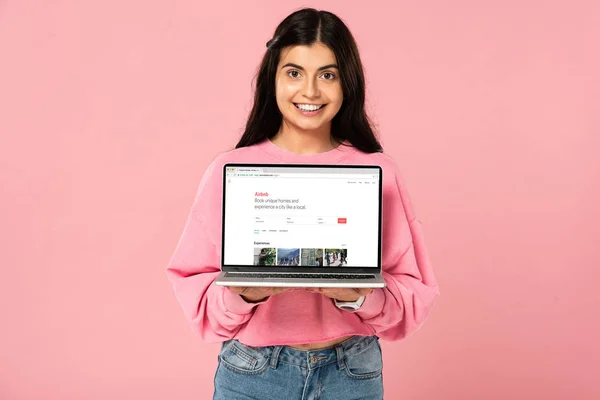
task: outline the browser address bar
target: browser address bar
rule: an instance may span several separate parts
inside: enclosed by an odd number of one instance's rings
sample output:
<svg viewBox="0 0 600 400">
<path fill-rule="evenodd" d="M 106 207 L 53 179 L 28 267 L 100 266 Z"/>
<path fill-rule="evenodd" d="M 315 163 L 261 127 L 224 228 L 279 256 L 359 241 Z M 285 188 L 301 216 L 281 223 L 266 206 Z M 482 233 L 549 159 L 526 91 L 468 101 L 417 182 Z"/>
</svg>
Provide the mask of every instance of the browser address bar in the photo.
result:
<svg viewBox="0 0 600 400">
<path fill-rule="evenodd" d="M 265 173 L 261 174 L 259 173 L 254 176 L 261 177 L 273 177 L 296 178 L 313 178 L 317 179 L 322 178 L 330 178 L 353 179 L 373 179 L 376 177 L 374 175 L 362 174 L 321 174 L 299 173 L 286 173 L 282 174 L 274 173 Z"/>
</svg>

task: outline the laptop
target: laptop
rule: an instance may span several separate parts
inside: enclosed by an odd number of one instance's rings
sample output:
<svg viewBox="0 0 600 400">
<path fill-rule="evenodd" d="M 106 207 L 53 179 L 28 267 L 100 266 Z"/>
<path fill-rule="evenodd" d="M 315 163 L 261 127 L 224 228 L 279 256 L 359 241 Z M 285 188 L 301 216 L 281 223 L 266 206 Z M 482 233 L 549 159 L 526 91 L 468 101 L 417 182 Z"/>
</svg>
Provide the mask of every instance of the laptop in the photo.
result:
<svg viewBox="0 0 600 400">
<path fill-rule="evenodd" d="M 382 192 L 382 168 L 375 165 L 254 164 L 227 163 L 223 168 L 223 189 L 221 271 L 214 284 L 223 286 L 379 288 L 386 285 L 381 272 Z"/>
</svg>

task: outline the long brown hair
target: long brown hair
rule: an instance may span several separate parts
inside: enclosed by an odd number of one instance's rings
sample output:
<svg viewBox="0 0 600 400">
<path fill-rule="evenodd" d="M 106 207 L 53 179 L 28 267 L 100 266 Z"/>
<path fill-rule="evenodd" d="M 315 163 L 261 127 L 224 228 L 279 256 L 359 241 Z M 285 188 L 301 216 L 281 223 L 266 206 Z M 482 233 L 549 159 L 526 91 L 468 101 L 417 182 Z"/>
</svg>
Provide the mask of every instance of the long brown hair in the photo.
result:
<svg viewBox="0 0 600 400">
<path fill-rule="evenodd" d="M 267 42 L 267 49 L 260 65 L 256 80 L 256 87 L 253 106 L 243 134 L 235 148 L 245 147 L 259 143 L 276 135 L 282 123 L 282 115 L 277 105 L 275 95 L 275 79 L 282 48 L 298 45 L 312 45 L 318 41 L 329 47 L 335 55 L 339 68 L 344 99 L 341 108 L 332 120 L 331 136 L 341 142 L 347 141 L 359 150 L 369 153 L 382 152 L 382 147 L 377 139 L 365 110 L 365 82 L 364 73 L 356 43 L 350 31 L 341 19 L 331 12 L 321 11 L 311 8 L 305 8 L 288 15 L 276 28 L 273 38 Z"/>
</svg>

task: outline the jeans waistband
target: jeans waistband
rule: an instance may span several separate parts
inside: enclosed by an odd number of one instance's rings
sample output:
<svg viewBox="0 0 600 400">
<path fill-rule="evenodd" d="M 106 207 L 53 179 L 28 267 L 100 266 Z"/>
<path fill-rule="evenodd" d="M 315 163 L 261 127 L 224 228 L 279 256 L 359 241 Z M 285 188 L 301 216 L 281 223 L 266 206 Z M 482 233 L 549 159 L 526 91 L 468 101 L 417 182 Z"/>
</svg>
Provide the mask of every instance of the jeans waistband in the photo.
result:
<svg viewBox="0 0 600 400">
<path fill-rule="evenodd" d="M 339 368 L 343 368 L 344 358 L 353 356 L 361 353 L 380 339 L 376 336 L 352 336 L 352 337 L 336 345 L 322 349 L 308 350 L 301 350 L 286 346 L 272 346 L 270 358 L 270 364 L 271 368 L 277 368 L 277 363 L 282 362 L 295 365 L 309 369 L 314 369 L 336 362 Z"/>
</svg>

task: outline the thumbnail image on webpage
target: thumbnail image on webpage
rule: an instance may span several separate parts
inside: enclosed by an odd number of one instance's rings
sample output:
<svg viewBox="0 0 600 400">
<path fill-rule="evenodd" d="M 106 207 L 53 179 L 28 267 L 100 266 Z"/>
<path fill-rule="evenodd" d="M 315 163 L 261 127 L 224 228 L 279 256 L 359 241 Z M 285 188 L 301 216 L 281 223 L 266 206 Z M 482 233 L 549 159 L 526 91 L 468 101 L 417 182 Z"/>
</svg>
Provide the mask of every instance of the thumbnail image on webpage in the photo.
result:
<svg viewBox="0 0 600 400">
<path fill-rule="evenodd" d="M 318 267 L 340 267 L 348 264 L 348 249 L 342 248 L 285 248 L 263 247 L 254 247 L 254 266 L 295 266 Z"/>
</svg>

